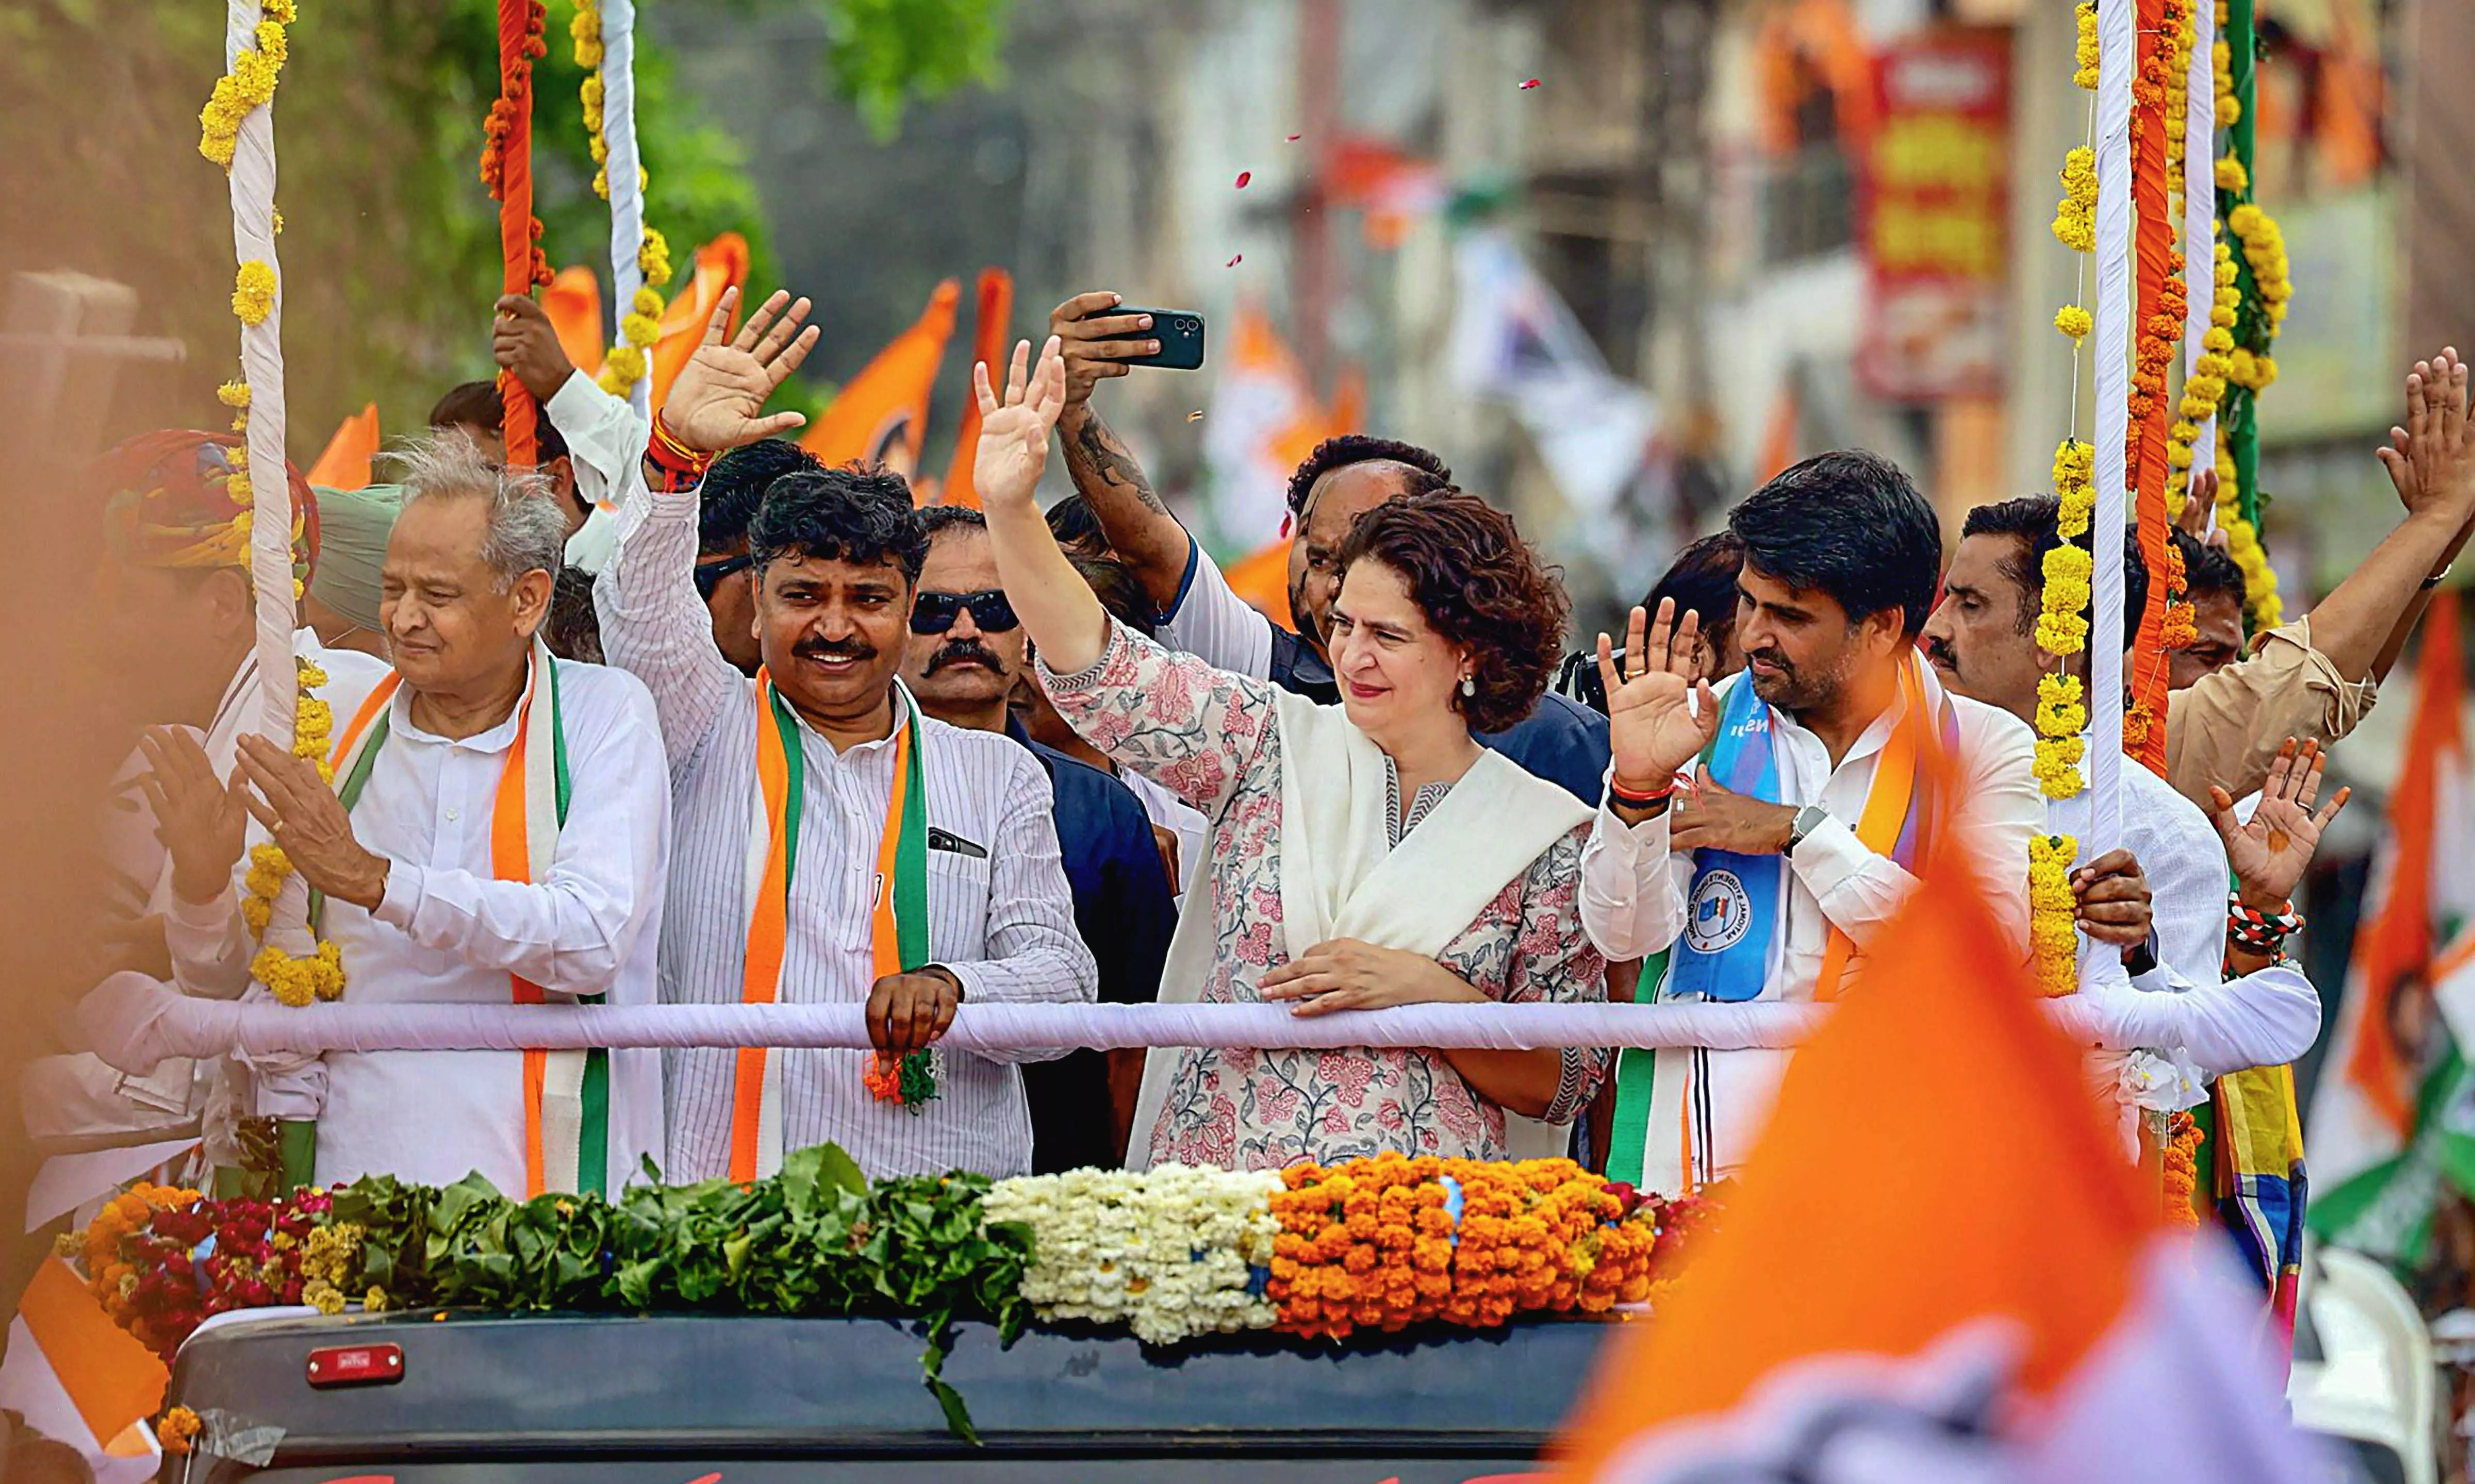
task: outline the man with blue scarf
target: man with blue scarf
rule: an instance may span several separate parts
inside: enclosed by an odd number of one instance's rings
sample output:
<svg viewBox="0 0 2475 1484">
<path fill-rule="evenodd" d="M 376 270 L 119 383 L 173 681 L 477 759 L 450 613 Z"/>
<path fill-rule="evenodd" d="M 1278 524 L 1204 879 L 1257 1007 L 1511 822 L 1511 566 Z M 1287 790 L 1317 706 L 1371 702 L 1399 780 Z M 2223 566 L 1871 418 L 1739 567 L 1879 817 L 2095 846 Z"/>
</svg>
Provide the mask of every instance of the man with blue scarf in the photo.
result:
<svg viewBox="0 0 2475 1484">
<path fill-rule="evenodd" d="M 1660 999 L 1727 1002 L 1832 1000 L 1853 980 L 1853 961 L 1905 901 L 1931 852 L 1960 849 L 2023 960 L 2027 943 L 2026 842 L 2044 819 L 2029 728 L 2004 711 L 1947 693 L 1915 645 L 1935 600 L 1942 552 L 1936 514 L 1895 463 L 1858 450 L 1808 458 L 1775 478 L 1732 511 L 1728 526 L 1744 544 L 1735 636 L 1747 668 L 1715 686 L 1693 679 L 1694 621 L 1635 612 L 1621 676 L 1602 637 L 1614 761 L 1584 862 L 1581 910 L 1592 939 L 1612 960 L 1675 949 Z M 1644 1187 L 1678 1196 L 1732 1171 L 1749 1154 L 1787 1059 L 1784 1051 L 1661 1050 L 1649 1065 L 1647 1097 L 1611 1141 L 1637 1161 Z M 1956 792 L 1937 800 L 1924 755 L 1938 747 L 1951 759 Z"/>
</svg>

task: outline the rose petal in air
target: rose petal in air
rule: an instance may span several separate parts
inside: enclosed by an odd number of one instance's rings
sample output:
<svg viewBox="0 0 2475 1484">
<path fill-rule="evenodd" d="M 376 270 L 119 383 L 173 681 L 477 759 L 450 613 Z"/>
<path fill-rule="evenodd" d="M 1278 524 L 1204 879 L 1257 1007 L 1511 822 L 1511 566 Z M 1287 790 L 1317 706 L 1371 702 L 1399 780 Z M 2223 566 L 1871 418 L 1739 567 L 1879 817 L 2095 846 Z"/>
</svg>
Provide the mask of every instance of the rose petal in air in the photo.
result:
<svg viewBox="0 0 2475 1484">
<path fill-rule="evenodd" d="M 1234 267 L 1242 262 L 1242 253 L 1233 255 L 1224 266 L 1229 267 Z"/>
<path fill-rule="evenodd" d="M 1236 178 L 1235 188 L 1243 189 L 1248 185 L 1251 180 L 1251 170 L 1241 170 Z"/>
<path fill-rule="evenodd" d="M 1198 409 L 1188 414 L 1187 422 L 1192 423 L 1201 421 L 1205 415 L 1204 410 Z"/>
<path fill-rule="evenodd" d="M 1524 82 L 1519 85 L 1520 90 L 1530 90 L 1537 88 L 1540 85 L 1540 81 L 1534 77 Z"/>
<path fill-rule="evenodd" d="M 1302 135 L 1298 134 L 1290 134 L 1286 136 L 1287 142 L 1297 142 L 1301 140 Z"/>
</svg>

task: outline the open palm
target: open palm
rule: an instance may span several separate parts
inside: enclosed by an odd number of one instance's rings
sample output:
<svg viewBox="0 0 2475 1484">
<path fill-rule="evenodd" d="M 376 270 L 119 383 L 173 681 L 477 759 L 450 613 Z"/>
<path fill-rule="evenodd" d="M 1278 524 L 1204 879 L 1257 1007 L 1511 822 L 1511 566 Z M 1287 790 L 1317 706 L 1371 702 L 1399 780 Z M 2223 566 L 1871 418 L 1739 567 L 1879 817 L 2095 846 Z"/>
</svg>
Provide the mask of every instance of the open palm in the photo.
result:
<svg viewBox="0 0 2475 1484">
<path fill-rule="evenodd" d="M 2316 851 L 2323 832 L 2349 799 L 2351 791 L 2341 787 L 2316 814 L 2313 810 L 2320 790 L 2327 756 L 2315 742 L 2298 744 L 2290 738 L 2272 763 L 2260 798 L 2247 823 L 2235 819 L 2232 797 L 2222 789 L 2212 787 L 2212 819 L 2226 846 L 2230 866 L 2247 894 L 2288 902 Z"/>
<path fill-rule="evenodd" d="M 1715 737 L 1720 718 L 1713 690 L 1699 672 L 1698 615 L 1688 611 L 1679 626 L 1673 599 L 1663 599 L 1654 621 L 1637 605 L 1630 612 L 1621 674 L 1610 638 L 1603 631 L 1598 638 L 1599 665 L 1606 694 L 1615 777 L 1637 791 L 1663 791 L 1675 775 Z"/>
<path fill-rule="evenodd" d="M 678 443 L 699 453 L 717 454 L 804 425 L 806 418 L 796 411 L 761 416 L 761 409 L 780 384 L 802 363 L 821 334 L 817 327 L 799 328 L 811 305 L 805 297 L 792 304 L 786 291 L 777 290 L 732 337 L 726 334 L 738 299 L 738 289 L 725 290 L 710 320 L 703 340 L 671 386 L 658 416 Z"/>
<path fill-rule="evenodd" d="M 1066 380 L 1061 339 L 1052 335 L 1044 344 L 1037 367 L 1026 374 L 1030 349 L 1028 341 L 1017 342 L 1012 355 L 1002 401 L 992 390 L 987 362 L 974 363 L 973 386 L 981 416 L 980 433 L 973 467 L 973 483 L 984 506 L 991 510 L 1017 508 L 1031 503 L 1047 460 L 1049 437 L 1065 405 Z"/>
</svg>

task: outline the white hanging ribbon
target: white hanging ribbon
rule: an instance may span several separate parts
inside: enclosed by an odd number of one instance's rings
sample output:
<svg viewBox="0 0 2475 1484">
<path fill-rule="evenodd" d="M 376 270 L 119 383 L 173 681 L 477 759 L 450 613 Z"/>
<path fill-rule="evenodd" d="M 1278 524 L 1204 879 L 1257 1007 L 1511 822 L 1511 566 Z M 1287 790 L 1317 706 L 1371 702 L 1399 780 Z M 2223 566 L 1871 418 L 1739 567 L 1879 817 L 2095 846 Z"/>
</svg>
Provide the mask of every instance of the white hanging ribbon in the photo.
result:
<svg viewBox="0 0 2475 1484">
<path fill-rule="evenodd" d="M 632 301 L 642 282 L 640 255 L 645 235 L 638 148 L 633 127 L 632 36 L 634 14 L 632 0 L 600 0 L 604 165 L 611 213 L 612 345 L 624 343 L 615 327 L 632 310 Z M 649 371 L 629 391 L 629 401 L 639 418 L 649 416 L 651 348 L 645 348 Z"/>
<path fill-rule="evenodd" d="M 2214 0 L 2193 0 L 2193 31 L 2185 99 L 2185 203 L 2183 243 L 2188 304 L 2184 344 L 2185 374 L 2188 381 L 2202 355 L 2215 298 L 2215 98 L 2213 50 L 2216 36 Z M 2192 445 L 2193 472 L 2214 467 L 2217 420 L 2214 415 L 2200 425 Z"/>
<path fill-rule="evenodd" d="M 2081 861 L 2092 860 L 2119 845 L 2122 712 L 2123 527 L 2129 506 L 2125 483 L 2129 355 L 2132 338 L 2135 218 L 2130 171 L 2131 87 L 2137 61 L 2135 0 L 2098 0 L 2100 48 L 2096 158 L 2098 195 L 2095 227 L 2097 294 L 2094 331 L 2095 343 L 2092 607 L 2089 656 L 2086 822 L 2078 832 Z"/>
</svg>

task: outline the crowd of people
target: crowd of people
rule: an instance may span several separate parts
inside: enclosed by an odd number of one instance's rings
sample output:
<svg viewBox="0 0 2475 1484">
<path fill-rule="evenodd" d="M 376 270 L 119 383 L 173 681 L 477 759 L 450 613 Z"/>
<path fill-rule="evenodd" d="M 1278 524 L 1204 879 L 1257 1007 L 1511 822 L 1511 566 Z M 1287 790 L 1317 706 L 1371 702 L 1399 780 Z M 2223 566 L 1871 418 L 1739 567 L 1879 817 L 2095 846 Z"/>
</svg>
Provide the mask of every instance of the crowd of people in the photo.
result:
<svg viewBox="0 0 2475 1484">
<path fill-rule="evenodd" d="M 1788 1052 L 1188 1049 L 1009 1059 L 940 1044 L 961 1004 L 1276 1002 L 1303 1017 L 1411 1004 L 1831 1001 L 1942 852 L 1962 864 L 2022 962 L 2030 956 L 2029 839 L 2046 829 L 2031 728 L 2046 677 L 2087 670 L 2037 642 L 2047 554 L 2066 542 L 2050 494 L 1970 510 L 1955 549 L 1909 475 L 1875 453 L 1824 452 L 1772 477 L 1654 580 L 1622 634 L 1568 657 L 1565 593 L 1514 523 L 1423 448 L 1355 434 L 1318 446 L 1292 478 L 1288 623 L 1242 602 L 1101 416 L 1096 391 L 1156 345 L 1115 294 L 1078 295 L 1003 367 L 976 367 L 978 508 L 928 504 L 885 468 L 825 467 L 786 439 L 799 417 L 761 410 L 816 342 L 806 302 L 778 293 L 738 324 L 734 293 L 649 421 L 573 370 L 529 300 L 498 304 L 497 358 L 542 406 L 535 462 L 509 464 L 495 384 L 451 391 L 383 488 L 316 493 L 292 474 L 303 575 L 302 680 L 332 737 L 300 748 L 251 732 L 258 666 L 233 437 L 165 431 L 127 442 L 97 466 L 126 659 L 153 713 L 113 803 L 116 912 L 159 933 L 142 970 L 194 996 L 265 996 L 265 844 L 313 889 L 312 922 L 356 1003 L 863 1004 L 872 1049 L 355 1053 L 169 1067 L 139 1081 L 63 1058 L 40 1098 L 63 1130 L 204 1109 L 211 1151 L 330 1181 L 376 1172 L 444 1182 L 477 1170 L 506 1191 L 618 1187 L 652 1161 L 666 1180 L 766 1175 L 793 1149 L 833 1140 L 874 1175 L 1189 1162 L 1260 1170 L 1389 1151 L 1477 1157 L 1629 1151 L 1645 1188 L 1688 1193 L 1743 1163 Z M 2242 572 L 2198 531 L 2176 532 L 2201 638 L 2173 655 L 2165 776 L 2123 767 L 2122 843 L 2071 876 L 2086 993 L 2179 997 L 2177 1058 L 2205 1078 L 2293 1060 L 2318 1034 L 2320 998 L 2285 953 L 2296 883 L 2345 792 L 2320 798 L 2327 749 L 2356 726 L 2475 521 L 2475 444 L 2463 364 L 2447 352 L 2408 377 L 2409 417 L 2385 454 L 2404 518 L 2307 617 L 2245 639 Z M 2127 651 L 2152 573 L 2126 541 Z M 1054 446 L 1075 493 L 1043 511 L 1038 498 Z"/>
</svg>

